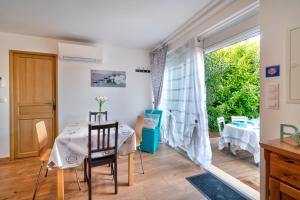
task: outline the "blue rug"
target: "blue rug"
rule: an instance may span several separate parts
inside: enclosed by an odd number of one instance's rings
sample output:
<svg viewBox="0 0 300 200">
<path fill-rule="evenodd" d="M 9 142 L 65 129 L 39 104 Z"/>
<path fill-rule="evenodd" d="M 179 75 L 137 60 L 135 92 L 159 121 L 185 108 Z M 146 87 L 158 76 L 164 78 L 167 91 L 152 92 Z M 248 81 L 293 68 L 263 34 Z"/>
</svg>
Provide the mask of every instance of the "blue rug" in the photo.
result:
<svg viewBox="0 0 300 200">
<path fill-rule="evenodd" d="M 219 179 L 207 171 L 206 173 L 186 178 L 186 179 L 206 197 L 211 200 L 249 200 L 249 199 L 230 187 Z"/>
</svg>

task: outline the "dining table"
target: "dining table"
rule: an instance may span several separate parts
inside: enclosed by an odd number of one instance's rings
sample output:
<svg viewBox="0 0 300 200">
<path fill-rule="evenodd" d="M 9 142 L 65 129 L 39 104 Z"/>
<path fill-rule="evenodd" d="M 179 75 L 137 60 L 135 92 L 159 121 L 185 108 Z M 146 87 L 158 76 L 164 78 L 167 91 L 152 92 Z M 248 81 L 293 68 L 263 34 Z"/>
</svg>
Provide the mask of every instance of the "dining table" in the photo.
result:
<svg viewBox="0 0 300 200">
<path fill-rule="evenodd" d="M 64 200 L 64 170 L 70 169 L 82 166 L 83 163 L 88 154 L 88 124 L 104 124 L 113 123 L 116 121 L 106 121 L 104 122 L 72 122 L 67 124 L 62 131 L 56 138 L 54 142 L 53 146 L 48 163 L 47 167 L 50 169 L 57 169 L 57 200 Z M 125 123 L 119 122 L 118 135 L 118 154 L 122 156 L 128 156 L 128 184 L 129 186 L 133 185 L 133 178 L 134 164 L 133 157 L 136 150 L 136 135 L 134 130 L 130 126 Z M 111 133 L 113 136 L 114 132 Z"/>
<path fill-rule="evenodd" d="M 224 128 L 219 141 L 218 146 L 218 150 L 222 150 L 225 146 L 227 143 L 230 151 L 230 145 L 235 145 L 240 149 L 245 150 L 249 152 L 253 155 L 255 164 L 259 166 L 260 160 L 260 147 L 259 143 L 260 139 L 260 133 L 259 124 L 257 121 L 251 120 L 253 121 L 248 121 L 241 123 L 233 123 L 225 124 Z"/>
</svg>

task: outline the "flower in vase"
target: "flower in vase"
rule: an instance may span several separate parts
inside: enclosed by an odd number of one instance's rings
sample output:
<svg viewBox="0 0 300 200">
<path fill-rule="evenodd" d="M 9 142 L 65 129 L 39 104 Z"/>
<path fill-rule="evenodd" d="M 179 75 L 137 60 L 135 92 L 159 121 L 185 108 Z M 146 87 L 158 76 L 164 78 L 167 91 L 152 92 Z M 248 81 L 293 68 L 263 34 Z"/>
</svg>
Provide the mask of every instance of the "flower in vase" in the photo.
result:
<svg viewBox="0 0 300 200">
<path fill-rule="evenodd" d="M 104 96 L 97 96 L 96 99 L 97 103 L 98 101 L 99 107 L 99 112 L 103 111 L 102 110 L 102 107 L 105 102 L 108 101 L 108 98 Z"/>
</svg>

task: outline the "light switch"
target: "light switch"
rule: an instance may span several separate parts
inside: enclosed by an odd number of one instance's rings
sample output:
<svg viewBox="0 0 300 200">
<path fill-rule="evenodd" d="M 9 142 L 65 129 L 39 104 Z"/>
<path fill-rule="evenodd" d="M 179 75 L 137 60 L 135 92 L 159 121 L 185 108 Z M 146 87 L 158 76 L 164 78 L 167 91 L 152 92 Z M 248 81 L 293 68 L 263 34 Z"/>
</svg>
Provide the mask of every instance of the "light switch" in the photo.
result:
<svg viewBox="0 0 300 200">
<path fill-rule="evenodd" d="M 272 109 L 279 109 L 279 84 L 271 84 L 267 86 L 267 95 L 266 99 L 267 103 L 267 108 Z"/>
</svg>

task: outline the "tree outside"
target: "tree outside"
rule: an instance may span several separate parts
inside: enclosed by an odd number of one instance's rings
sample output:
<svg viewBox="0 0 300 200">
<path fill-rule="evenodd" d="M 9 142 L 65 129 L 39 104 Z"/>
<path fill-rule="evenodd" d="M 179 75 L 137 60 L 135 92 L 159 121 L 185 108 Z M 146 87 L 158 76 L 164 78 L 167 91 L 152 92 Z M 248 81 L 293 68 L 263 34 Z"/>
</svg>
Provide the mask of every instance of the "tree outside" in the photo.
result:
<svg viewBox="0 0 300 200">
<path fill-rule="evenodd" d="M 210 131 L 218 131 L 217 117 L 224 116 L 226 122 L 230 121 L 232 116 L 246 116 L 249 118 L 255 118 L 259 117 L 259 110 L 260 100 L 259 93 L 260 89 L 259 78 L 259 40 L 255 39 L 250 39 L 210 53 L 205 54 L 205 68 L 207 95 L 207 106 L 209 126 Z"/>
</svg>

